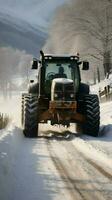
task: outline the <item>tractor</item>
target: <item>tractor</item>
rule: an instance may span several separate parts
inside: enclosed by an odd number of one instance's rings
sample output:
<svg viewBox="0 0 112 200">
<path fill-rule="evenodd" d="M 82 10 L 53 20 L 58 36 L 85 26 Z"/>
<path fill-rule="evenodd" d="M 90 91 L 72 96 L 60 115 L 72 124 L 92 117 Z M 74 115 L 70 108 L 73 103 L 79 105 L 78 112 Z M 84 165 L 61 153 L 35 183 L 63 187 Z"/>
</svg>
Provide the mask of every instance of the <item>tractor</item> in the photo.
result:
<svg viewBox="0 0 112 200">
<path fill-rule="evenodd" d="M 34 58 L 32 64 L 32 69 L 37 70 L 37 80 L 35 83 L 32 79 L 30 82 L 27 93 L 22 94 L 22 114 L 21 118 L 24 136 L 29 137 L 39 137 L 39 123 L 48 123 L 48 121 L 53 125 L 62 125 L 68 127 L 73 123 L 80 125 L 82 129 L 84 134 L 87 134 L 91 136 L 97 137 L 99 133 L 100 119 L 100 113 L 99 100 L 97 94 L 90 94 L 89 85 L 81 82 L 81 76 L 80 69 L 82 66 L 82 70 L 89 70 L 89 61 L 80 61 L 79 55 L 64 55 L 46 54 L 42 51 L 40 51 L 40 58 L 38 59 Z"/>
</svg>

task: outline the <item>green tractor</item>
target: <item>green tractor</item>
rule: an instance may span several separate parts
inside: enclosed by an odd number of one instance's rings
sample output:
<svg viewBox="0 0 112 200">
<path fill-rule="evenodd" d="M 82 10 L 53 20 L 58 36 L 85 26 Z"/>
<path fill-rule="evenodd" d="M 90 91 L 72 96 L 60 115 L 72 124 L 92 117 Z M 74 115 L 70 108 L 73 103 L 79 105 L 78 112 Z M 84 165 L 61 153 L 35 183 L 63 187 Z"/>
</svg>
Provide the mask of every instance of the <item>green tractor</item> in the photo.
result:
<svg viewBox="0 0 112 200">
<path fill-rule="evenodd" d="M 98 96 L 94 94 L 89 94 L 89 86 L 81 82 L 80 69 L 80 65 L 82 66 L 82 70 L 89 70 L 89 64 L 87 61 L 83 61 L 83 62 L 79 60 L 79 56 L 69 55 L 70 56 L 64 55 L 60 55 L 44 54 L 43 51 L 40 51 L 40 60 L 35 59 L 33 60 L 32 69 L 37 69 L 37 82 L 35 83 L 31 82 L 27 93 L 22 95 L 22 117 L 21 121 L 22 121 L 23 132 L 26 137 L 38 137 L 38 132 L 39 134 L 38 127 L 39 123 L 46 123 L 50 121 L 52 126 L 57 124 L 69 127 L 71 123 L 75 123 L 79 124 L 82 128 L 84 134 L 86 134 L 97 137 L 99 132 L 100 120 L 99 101 Z"/>
</svg>

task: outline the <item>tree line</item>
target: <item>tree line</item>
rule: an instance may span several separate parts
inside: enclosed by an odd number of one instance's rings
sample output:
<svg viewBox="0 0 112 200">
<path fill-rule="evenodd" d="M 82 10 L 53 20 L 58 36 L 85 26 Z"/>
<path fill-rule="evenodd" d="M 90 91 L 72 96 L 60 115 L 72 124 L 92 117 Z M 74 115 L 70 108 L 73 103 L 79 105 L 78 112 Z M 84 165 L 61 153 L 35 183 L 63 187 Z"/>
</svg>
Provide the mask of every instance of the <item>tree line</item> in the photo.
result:
<svg viewBox="0 0 112 200">
<path fill-rule="evenodd" d="M 94 73 L 100 73 L 102 77 L 108 77 L 111 72 L 112 68 L 112 26 L 112 0 L 71 0 L 70 2 L 65 4 L 65 5 L 58 9 L 55 15 L 50 31 L 49 38 L 44 48 L 48 51 L 52 51 L 62 53 L 74 53 L 78 50 L 83 58 L 88 58 L 91 62 L 92 66 L 91 73 L 91 77 Z"/>
</svg>

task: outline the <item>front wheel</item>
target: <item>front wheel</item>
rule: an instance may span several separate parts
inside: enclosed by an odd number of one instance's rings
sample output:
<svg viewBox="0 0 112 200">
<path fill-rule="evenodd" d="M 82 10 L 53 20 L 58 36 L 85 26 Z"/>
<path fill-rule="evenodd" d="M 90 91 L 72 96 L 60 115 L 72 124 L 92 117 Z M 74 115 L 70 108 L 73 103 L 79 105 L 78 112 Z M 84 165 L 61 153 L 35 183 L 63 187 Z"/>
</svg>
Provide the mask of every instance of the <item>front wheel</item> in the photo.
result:
<svg viewBox="0 0 112 200">
<path fill-rule="evenodd" d="M 97 95 L 93 95 L 89 94 L 91 95 L 86 95 L 84 98 L 84 112 L 86 120 L 86 121 L 83 126 L 83 130 L 84 134 L 87 134 L 92 136 L 97 137 L 99 133 L 100 119 L 100 115 L 99 100 Z"/>
<path fill-rule="evenodd" d="M 38 135 L 38 99 L 36 95 L 29 95 L 29 94 L 25 96 L 24 99 L 24 103 L 23 101 L 24 106 L 22 106 L 22 120 L 23 132 L 26 137 L 37 137 Z"/>
</svg>

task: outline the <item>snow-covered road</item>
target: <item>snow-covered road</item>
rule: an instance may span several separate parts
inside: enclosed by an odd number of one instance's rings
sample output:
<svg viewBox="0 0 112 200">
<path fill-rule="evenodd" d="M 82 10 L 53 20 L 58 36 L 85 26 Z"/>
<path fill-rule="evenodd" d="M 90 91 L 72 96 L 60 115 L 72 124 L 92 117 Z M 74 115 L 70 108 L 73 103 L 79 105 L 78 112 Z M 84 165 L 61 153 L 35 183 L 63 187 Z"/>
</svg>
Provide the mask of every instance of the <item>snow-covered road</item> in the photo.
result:
<svg viewBox="0 0 112 200">
<path fill-rule="evenodd" d="M 5 102 L 1 97 L 0 102 L 0 110 L 9 113 L 12 119 L 6 130 L 0 131 L 0 200 L 21 200 L 25 199 L 30 200 L 62 200 L 60 199 L 69 200 L 90 200 L 95 199 L 108 200 L 112 199 L 112 108 L 112 102 L 101 104 L 101 125 L 100 136 L 96 138 L 75 133 L 75 127 L 73 126 L 67 130 L 61 127 L 61 129 L 55 127 L 53 128 L 49 125 L 40 126 L 40 138 L 36 139 L 28 139 L 23 136 L 20 124 L 20 98 L 18 95 L 13 97 Z"/>
</svg>

